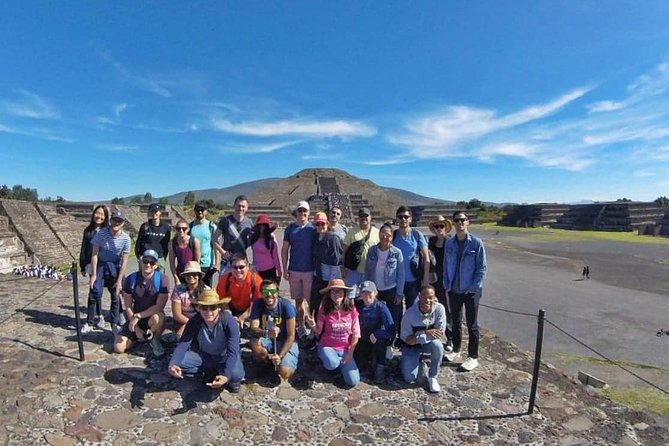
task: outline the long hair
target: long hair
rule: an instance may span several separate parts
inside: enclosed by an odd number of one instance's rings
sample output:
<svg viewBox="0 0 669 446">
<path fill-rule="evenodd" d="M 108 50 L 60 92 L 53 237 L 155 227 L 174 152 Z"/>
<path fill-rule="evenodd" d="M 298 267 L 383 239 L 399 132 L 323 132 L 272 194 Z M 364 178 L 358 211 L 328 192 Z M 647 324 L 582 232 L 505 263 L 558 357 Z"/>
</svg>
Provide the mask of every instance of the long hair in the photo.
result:
<svg viewBox="0 0 669 446">
<path fill-rule="evenodd" d="M 92 212 L 89 225 L 85 228 L 85 232 L 94 232 L 97 227 L 94 219 L 95 213 L 98 209 L 103 209 L 104 215 L 104 220 L 100 228 L 103 228 L 109 225 L 109 212 L 108 208 L 104 205 L 97 205 Z"/>
<path fill-rule="evenodd" d="M 264 241 L 265 245 L 268 250 L 271 250 L 272 246 L 272 231 L 270 231 L 269 225 L 262 223 L 264 224 L 254 226 L 253 230 L 251 232 L 249 240 L 249 245 L 253 245 L 260 237 L 260 233 L 259 226 L 265 226 L 265 229 L 263 233 Z"/>
<path fill-rule="evenodd" d="M 321 307 L 323 308 L 325 314 L 329 314 L 335 311 L 334 304 L 330 296 L 330 291 L 328 291 L 326 298 L 322 299 L 321 303 Z M 352 299 L 348 298 L 345 293 L 340 309 L 344 310 L 345 312 L 349 313 L 353 310 L 354 306 Z"/>
</svg>

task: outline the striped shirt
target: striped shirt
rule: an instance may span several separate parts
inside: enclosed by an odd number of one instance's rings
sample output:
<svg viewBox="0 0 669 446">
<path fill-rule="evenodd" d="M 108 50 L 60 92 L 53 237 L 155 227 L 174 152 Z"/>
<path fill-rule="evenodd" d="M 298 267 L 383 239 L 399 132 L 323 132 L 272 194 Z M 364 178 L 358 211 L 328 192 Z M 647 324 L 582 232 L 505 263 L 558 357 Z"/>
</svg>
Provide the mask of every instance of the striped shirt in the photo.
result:
<svg viewBox="0 0 669 446">
<path fill-rule="evenodd" d="M 130 252 L 131 241 L 129 235 L 123 231 L 115 237 L 111 234 L 109 228 L 105 227 L 97 232 L 91 241 L 91 246 L 99 246 L 98 262 L 111 262 L 116 264 L 120 264 L 122 255 Z"/>
</svg>

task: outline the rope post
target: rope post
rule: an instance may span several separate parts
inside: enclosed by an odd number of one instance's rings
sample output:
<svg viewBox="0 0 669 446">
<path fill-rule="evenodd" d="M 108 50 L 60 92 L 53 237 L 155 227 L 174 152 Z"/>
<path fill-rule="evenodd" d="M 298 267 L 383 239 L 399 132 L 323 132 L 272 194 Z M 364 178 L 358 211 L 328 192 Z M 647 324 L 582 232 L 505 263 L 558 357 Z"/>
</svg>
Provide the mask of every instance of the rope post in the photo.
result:
<svg viewBox="0 0 669 446">
<path fill-rule="evenodd" d="M 76 324 L 77 338 L 79 353 L 80 361 L 84 361 L 85 359 L 82 334 L 81 331 L 81 322 L 79 306 L 78 274 L 77 266 L 76 262 L 72 262 L 70 273 L 72 277 L 74 303 Z"/>
<path fill-rule="evenodd" d="M 537 322 L 538 326 L 537 330 L 535 352 L 534 363 L 528 409 L 527 414 L 532 414 L 534 409 L 536 395 L 540 368 L 542 349 L 545 314 L 544 310 L 540 308 L 537 318 Z"/>
</svg>

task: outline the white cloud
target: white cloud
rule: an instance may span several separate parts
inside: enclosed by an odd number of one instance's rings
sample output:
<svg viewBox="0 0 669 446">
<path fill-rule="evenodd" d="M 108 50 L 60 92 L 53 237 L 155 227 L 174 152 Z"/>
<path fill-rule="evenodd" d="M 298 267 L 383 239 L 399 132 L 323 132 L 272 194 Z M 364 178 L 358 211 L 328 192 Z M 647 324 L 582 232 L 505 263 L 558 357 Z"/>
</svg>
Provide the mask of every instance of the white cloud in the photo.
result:
<svg viewBox="0 0 669 446">
<path fill-rule="evenodd" d="M 134 85 L 147 91 L 165 98 L 171 97 L 172 93 L 168 89 L 164 87 L 157 81 L 147 76 L 140 75 L 133 73 L 122 64 L 114 59 L 109 52 L 97 49 L 97 51 L 101 58 L 115 69 L 121 76 Z"/>
<path fill-rule="evenodd" d="M 621 109 L 626 105 L 621 102 L 616 102 L 608 100 L 606 101 L 602 101 L 587 105 L 587 107 L 591 113 L 608 112 L 617 110 Z"/>
<path fill-rule="evenodd" d="M 227 144 L 222 147 L 222 150 L 226 153 L 270 153 L 292 145 L 298 144 L 302 142 L 301 140 L 294 140 L 271 144 Z"/>
<path fill-rule="evenodd" d="M 12 100 L 6 100 L 2 102 L 3 107 L 6 112 L 17 117 L 23 117 L 37 119 L 56 119 L 60 118 L 60 114 L 55 106 L 42 97 L 34 93 L 24 90 L 19 89 L 14 91 L 20 98 Z"/>
<path fill-rule="evenodd" d="M 102 150 L 108 151 L 115 152 L 127 153 L 137 151 L 140 147 L 130 145 L 114 144 L 101 144 L 96 147 Z"/>
<path fill-rule="evenodd" d="M 316 138 L 331 137 L 368 137 L 376 134 L 376 129 L 363 123 L 342 120 L 330 121 L 289 121 L 261 122 L 251 121 L 235 123 L 225 119 L 214 118 L 211 123 L 215 129 L 222 132 L 250 136 L 263 137 L 287 136 L 291 135 L 304 136 Z"/>
<path fill-rule="evenodd" d="M 648 177 L 652 177 L 657 175 L 655 174 L 657 173 L 646 170 L 638 170 L 634 172 L 633 172 L 632 176 L 641 178 Z"/>
<path fill-rule="evenodd" d="M 99 116 L 95 118 L 96 122 L 103 124 L 112 125 L 119 125 L 121 121 L 121 114 L 127 109 L 128 105 L 127 103 L 122 103 L 118 104 L 115 104 L 112 109 L 112 117 L 103 116 Z"/>
<path fill-rule="evenodd" d="M 24 129 L 12 127 L 0 124 L 0 133 L 6 133 L 20 135 L 58 142 L 71 143 L 75 142 L 75 140 L 71 138 L 58 135 L 59 134 L 54 134 L 51 130 L 42 128 Z"/>
</svg>

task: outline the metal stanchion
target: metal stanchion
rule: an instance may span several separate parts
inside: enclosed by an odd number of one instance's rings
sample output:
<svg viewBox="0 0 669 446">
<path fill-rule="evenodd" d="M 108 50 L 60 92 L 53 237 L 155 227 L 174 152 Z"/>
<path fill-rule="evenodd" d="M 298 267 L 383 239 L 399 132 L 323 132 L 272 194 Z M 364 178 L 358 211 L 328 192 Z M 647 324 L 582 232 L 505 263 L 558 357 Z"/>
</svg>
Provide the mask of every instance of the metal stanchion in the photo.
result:
<svg viewBox="0 0 669 446">
<path fill-rule="evenodd" d="M 543 341 L 543 336 L 545 313 L 544 309 L 540 309 L 538 315 L 537 322 L 538 326 L 537 331 L 535 351 L 534 364 L 528 410 L 526 414 L 533 414 L 539 376 Z"/>
<path fill-rule="evenodd" d="M 77 266 L 76 262 L 72 262 L 70 272 L 72 277 L 73 289 L 74 303 L 76 324 L 77 338 L 79 353 L 80 361 L 84 361 L 85 359 L 82 334 L 81 331 L 81 322 L 79 306 L 78 274 Z"/>
</svg>

